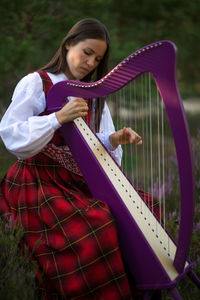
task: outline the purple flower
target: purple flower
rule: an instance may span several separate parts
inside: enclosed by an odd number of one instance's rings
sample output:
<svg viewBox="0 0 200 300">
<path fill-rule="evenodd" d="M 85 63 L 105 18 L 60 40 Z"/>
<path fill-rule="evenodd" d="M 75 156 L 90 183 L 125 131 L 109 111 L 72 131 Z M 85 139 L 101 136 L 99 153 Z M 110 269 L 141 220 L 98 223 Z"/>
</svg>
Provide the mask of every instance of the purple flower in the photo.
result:
<svg viewBox="0 0 200 300">
<path fill-rule="evenodd" d="M 193 231 L 194 233 L 198 231 L 200 231 L 200 220 L 199 222 L 195 224 Z"/>
</svg>

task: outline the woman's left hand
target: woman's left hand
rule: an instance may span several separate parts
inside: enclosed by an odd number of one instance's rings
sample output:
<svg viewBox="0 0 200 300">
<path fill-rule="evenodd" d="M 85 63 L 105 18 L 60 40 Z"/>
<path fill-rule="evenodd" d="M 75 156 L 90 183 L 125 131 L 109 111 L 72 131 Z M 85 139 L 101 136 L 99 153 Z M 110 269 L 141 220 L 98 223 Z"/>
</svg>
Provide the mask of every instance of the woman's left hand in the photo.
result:
<svg viewBox="0 0 200 300">
<path fill-rule="evenodd" d="M 140 145 L 142 144 L 142 140 L 141 136 L 138 135 L 135 131 L 130 128 L 126 128 L 126 127 L 122 129 L 115 132 L 116 133 L 111 134 L 109 138 L 110 140 L 111 145 L 115 148 L 119 145 L 122 144 L 130 144 L 137 143 L 135 144 Z"/>
</svg>

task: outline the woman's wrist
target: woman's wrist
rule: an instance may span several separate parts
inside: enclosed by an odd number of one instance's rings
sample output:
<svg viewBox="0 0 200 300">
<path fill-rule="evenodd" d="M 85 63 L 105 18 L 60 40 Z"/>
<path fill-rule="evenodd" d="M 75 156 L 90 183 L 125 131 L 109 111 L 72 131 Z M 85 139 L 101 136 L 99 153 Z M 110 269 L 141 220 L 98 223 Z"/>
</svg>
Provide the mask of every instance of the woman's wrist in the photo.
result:
<svg viewBox="0 0 200 300">
<path fill-rule="evenodd" d="M 64 121 L 62 117 L 62 113 L 60 110 L 55 113 L 56 115 L 56 117 L 60 125 L 63 125 L 64 123 Z"/>
<path fill-rule="evenodd" d="M 119 144 L 117 134 L 116 132 L 114 133 L 109 136 L 109 140 L 112 147 L 115 149 L 117 148 Z"/>
</svg>

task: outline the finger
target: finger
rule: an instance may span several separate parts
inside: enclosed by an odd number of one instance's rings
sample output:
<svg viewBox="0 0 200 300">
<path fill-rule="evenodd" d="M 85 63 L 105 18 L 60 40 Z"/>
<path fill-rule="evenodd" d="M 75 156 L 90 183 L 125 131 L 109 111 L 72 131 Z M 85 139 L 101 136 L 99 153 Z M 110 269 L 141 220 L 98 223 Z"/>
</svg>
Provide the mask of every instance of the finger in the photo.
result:
<svg viewBox="0 0 200 300">
<path fill-rule="evenodd" d="M 135 131 L 130 128 L 127 129 L 129 129 L 129 133 L 131 136 L 130 141 L 131 139 L 131 143 L 132 142 L 140 143 L 142 140 L 141 136 L 136 133 Z"/>
<path fill-rule="evenodd" d="M 86 117 L 87 116 L 87 112 L 80 112 L 80 114 L 76 117 Z"/>
<path fill-rule="evenodd" d="M 142 138 L 138 135 L 136 139 L 136 143 L 137 145 L 141 145 L 142 143 Z"/>
<path fill-rule="evenodd" d="M 129 133 L 131 134 L 129 138 L 129 142 L 132 143 L 140 144 L 142 140 L 141 136 L 140 136 L 134 132 Z"/>
<path fill-rule="evenodd" d="M 128 140 L 128 142 L 132 144 L 132 143 L 136 142 L 138 136 L 137 133 L 134 132 L 131 128 L 127 128 L 126 133 Z"/>
<path fill-rule="evenodd" d="M 84 105 L 88 106 L 88 104 L 86 100 L 82 98 L 72 98 L 70 101 L 71 104 L 80 105 Z"/>
<path fill-rule="evenodd" d="M 138 143 L 137 141 L 137 145 L 142 145 L 143 141 L 142 143 L 142 138 Z"/>
<path fill-rule="evenodd" d="M 88 107 L 87 103 L 85 102 L 77 102 L 73 104 L 72 107 L 77 113 L 82 112 L 87 112 L 89 108 Z"/>
</svg>

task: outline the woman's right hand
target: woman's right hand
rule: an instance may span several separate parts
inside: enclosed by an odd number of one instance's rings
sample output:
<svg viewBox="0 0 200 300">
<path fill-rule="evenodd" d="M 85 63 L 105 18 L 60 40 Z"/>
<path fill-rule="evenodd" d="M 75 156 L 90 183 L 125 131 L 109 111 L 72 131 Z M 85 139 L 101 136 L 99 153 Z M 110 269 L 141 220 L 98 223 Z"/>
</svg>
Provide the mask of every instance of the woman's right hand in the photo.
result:
<svg viewBox="0 0 200 300">
<path fill-rule="evenodd" d="M 58 121 L 61 125 L 68 122 L 72 121 L 75 119 L 79 117 L 83 117 L 87 116 L 88 110 L 88 106 L 87 101 L 81 98 L 72 98 L 63 108 L 56 112 L 56 116 Z"/>
<path fill-rule="evenodd" d="M 115 148 L 119 146 L 117 145 L 127 144 L 131 144 L 135 143 L 138 145 L 142 145 L 142 140 L 141 136 L 138 135 L 135 131 L 130 128 L 126 128 L 124 127 L 123 129 L 119 130 L 112 134 L 111 134 L 109 138 L 110 140 L 111 145 Z"/>
</svg>

